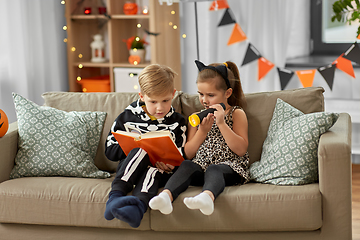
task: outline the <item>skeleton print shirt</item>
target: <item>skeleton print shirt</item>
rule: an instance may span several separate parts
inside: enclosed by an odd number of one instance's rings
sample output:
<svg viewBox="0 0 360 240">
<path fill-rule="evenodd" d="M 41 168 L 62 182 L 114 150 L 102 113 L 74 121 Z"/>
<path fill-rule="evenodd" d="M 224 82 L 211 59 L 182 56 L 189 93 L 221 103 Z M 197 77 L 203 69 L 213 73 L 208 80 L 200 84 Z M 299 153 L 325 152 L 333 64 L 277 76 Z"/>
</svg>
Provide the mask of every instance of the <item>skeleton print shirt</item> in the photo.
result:
<svg viewBox="0 0 360 240">
<path fill-rule="evenodd" d="M 205 172 L 209 165 L 216 164 L 225 164 L 230 166 L 233 170 L 239 174 L 245 179 L 245 183 L 250 180 L 249 169 L 249 157 L 248 152 L 243 156 L 239 156 L 232 151 L 226 143 L 215 121 L 211 129 L 208 133 L 206 138 L 198 150 L 195 157 L 192 161 L 196 163 L 201 166 Z M 233 112 L 237 107 L 233 107 L 229 113 L 225 117 L 225 121 L 228 126 L 232 129 L 233 125 Z"/>
<path fill-rule="evenodd" d="M 116 132 L 117 130 L 121 130 L 126 131 L 126 126 L 129 126 L 131 128 L 135 128 L 142 133 L 153 131 L 170 130 L 174 141 L 178 148 L 184 157 L 184 153 L 183 149 L 186 142 L 186 121 L 184 117 L 179 113 L 175 112 L 173 106 L 163 119 L 152 119 L 144 110 L 145 103 L 139 99 L 128 106 L 115 120 L 109 132 L 105 145 L 105 154 L 109 160 L 114 161 L 119 161 L 124 160 L 126 156 L 119 144 L 111 132 Z"/>
</svg>

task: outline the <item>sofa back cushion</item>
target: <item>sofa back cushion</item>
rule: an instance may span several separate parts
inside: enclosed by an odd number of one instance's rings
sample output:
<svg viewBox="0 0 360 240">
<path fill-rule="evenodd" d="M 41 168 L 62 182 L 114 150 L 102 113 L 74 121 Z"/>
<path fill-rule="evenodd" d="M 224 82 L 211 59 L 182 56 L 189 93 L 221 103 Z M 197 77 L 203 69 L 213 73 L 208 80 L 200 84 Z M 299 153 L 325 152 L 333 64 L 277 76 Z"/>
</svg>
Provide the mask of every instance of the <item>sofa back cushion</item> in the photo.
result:
<svg viewBox="0 0 360 240">
<path fill-rule="evenodd" d="M 69 92 L 49 92 L 42 95 L 45 102 L 45 105 L 66 111 L 98 111 L 107 112 L 107 116 L 105 122 L 99 145 L 95 159 L 95 164 L 99 169 L 111 172 L 115 171 L 118 163 L 108 160 L 105 155 L 105 140 L 116 117 L 131 103 L 139 98 L 138 93 L 120 93 L 116 92 L 106 93 L 91 93 Z M 181 112 L 181 105 L 178 92 L 173 99 L 173 106 L 175 110 Z"/>
<path fill-rule="evenodd" d="M 248 118 L 249 128 L 249 148 L 250 162 L 259 161 L 262 149 L 262 145 L 266 137 L 268 128 L 270 123 L 277 99 L 278 97 L 304 113 L 320 112 L 324 110 L 323 88 L 319 87 L 306 88 L 280 91 L 252 93 L 246 94 L 247 106 L 245 110 Z M 95 164 L 99 169 L 112 172 L 116 170 L 117 163 L 107 159 L 104 153 L 105 149 L 105 141 L 111 127 L 116 117 L 132 102 L 139 98 L 138 93 L 86 93 L 64 92 L 49 92 L 42 95 L 45 101 L 45 105 L 66 111 L 100 111 L 107 112 L 107 116 L 95 160 Z M 182 114 L 187 118 L 191 114 L 198 111 L 202 108 L 197 94 L 188 94 L 180 91 L 176 93 L 172 103 L 176 111 Z"/>
</svg>

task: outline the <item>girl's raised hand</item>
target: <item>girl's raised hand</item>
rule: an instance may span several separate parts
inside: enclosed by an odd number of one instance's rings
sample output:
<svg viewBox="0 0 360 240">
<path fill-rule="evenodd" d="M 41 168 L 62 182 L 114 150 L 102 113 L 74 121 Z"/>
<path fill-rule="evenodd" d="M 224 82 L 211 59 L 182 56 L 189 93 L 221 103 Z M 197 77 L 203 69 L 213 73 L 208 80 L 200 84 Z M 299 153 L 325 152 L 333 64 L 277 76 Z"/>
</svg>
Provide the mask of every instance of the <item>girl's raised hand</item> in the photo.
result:
<svg viewBox="0 0 360 240">
<path fill-rule="evenodd" d="M 209 113 L 206 117 L 204 117 L 199 126 L 199 131 L 201 131 L 205 133 L 206 134 L 210 131 L 215 119 L 214 115 L 213 113 Z"/>
<path fill-rule="evenodd" d="M 225 112 L 223 107 L 219 104 L 216 104 L 209 107 L 214 108 L 217 110 L 214 113 L 215 118 L 216 122 L 217 126 L 218 125 L 225 122 L 224 120 L 225 116 Z"/>
</svg>

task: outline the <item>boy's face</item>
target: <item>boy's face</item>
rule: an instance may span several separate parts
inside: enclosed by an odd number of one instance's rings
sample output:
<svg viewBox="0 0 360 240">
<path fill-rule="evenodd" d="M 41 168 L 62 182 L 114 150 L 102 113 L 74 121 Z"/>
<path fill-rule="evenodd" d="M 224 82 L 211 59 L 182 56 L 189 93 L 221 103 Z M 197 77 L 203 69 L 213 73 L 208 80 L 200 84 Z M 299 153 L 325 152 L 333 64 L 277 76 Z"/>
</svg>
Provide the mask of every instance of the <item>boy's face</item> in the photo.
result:
<svg viewBox="0 0 360 240">
<path fill-rule="evenodd" d="M 173 97 L 174 97 L 176 90 L 174 89 L 173 93 L 166 93 L 162 95 L 156 95 L 152 96 L 144 95 L 140 92 L 139 93 L 140 98 L 145 104 L 147 113 L 153 116 L 157 119 L 159 119 L 164 118 L 166 114 L 170 111 Z"/>
</svg>

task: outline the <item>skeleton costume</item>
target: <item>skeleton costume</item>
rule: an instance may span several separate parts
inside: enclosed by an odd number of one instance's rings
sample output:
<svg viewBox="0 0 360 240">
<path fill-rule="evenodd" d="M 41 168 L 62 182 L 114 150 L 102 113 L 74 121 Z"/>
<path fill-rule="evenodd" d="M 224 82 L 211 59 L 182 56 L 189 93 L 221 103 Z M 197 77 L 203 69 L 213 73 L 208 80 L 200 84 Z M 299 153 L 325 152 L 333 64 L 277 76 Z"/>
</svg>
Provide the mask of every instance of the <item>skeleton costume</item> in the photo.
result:
<svg viewBox="0 0 360 240">
<path fill-rule="evenodd" d="M 128 106 L 116 119 L 111 128 L 106 141 L 105 154 L 110 161 L 119 161 L 115 178 L 112 183 L 112 191 L 120 191 L 125 194 L 130 193 L 133 189 L 133 196 L 136 196 L 147 205 L 151 198 L 157 194 L 159 186 L 163 186 L 171 174 L 159 172 L 157 168 L 151 165 L 148 154 L 143 149 L 135 148 L 126 156 L 120 146 L 111 132 L 115 132 L 119 130 L 125 131 L 126 126 L 130 126 L 137 129 L 142 133 L 161 130 L 170 130 L 174 141 L 176 145 L 184 157 L 183 149 L 186 141 L 186 120 L 182 115 L 176 112 L 172 106 L 170 110 L 164 118 L 158 119 L 148 115 L 144 110 L 145 104 L 139 99 Z"/>
</svg>

